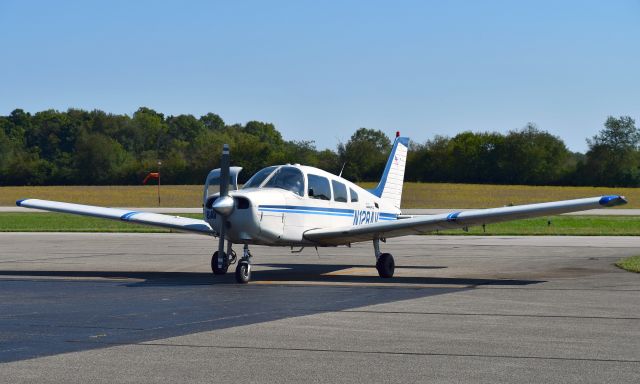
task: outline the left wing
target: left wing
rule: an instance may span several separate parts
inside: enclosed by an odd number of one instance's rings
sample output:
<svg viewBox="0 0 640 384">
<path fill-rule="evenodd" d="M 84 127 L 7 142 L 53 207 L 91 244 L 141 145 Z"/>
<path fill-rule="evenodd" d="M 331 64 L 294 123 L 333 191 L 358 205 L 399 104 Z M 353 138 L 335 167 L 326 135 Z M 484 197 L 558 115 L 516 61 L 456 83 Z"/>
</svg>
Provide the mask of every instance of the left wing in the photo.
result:
<svg viewBox="0 0 640 384">
<path fill-rule="evenodd" d="M 89 216 L 116 220 L 133 223 L 142 224 L 213 236 L 216 234 L 206 221 L 202 220 L 161 214 L 95 206 L 76 204 L 62 202 L 34 199 L 25 199 L 16 201 L 17 206 L 36 209 Z"/>
<path fill-rule="evenodd" d="M 446 214 L 418 216 L 392 221 L 387 221 L 347 227 L 320 229 L 313 229 L 305 232 L 304 237 L 308 240 L 324 246 L 339 245 L 370 240 L 377 238 L 388 238 L 408 235 L 423 234 L 437 230 L 453 229 L 498 222 L 571 212 L 626 204 L 627 202 L 623 196 L 614 195 L 598 197 L 506 207 L 465 211 Z"/>
</svg>

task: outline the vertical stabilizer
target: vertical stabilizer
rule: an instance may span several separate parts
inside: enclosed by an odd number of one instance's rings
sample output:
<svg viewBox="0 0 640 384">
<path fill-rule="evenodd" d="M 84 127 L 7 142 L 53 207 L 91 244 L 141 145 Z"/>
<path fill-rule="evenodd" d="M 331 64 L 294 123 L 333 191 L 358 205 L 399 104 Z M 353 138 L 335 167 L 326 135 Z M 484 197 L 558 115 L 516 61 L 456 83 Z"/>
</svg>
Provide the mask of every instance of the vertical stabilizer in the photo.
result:
<svg viewBox="0 0 640 384">
<path fill-rule="evenodd" d="M 405 167 L 409 142 L 409 137 L 396 137 L 389 157 L 387 162 L 381 179 L 377 187 L 370 192 L 388 202 L 397 208 L 400 208 L 402 193 L 404 179 Z"/>
</svg>

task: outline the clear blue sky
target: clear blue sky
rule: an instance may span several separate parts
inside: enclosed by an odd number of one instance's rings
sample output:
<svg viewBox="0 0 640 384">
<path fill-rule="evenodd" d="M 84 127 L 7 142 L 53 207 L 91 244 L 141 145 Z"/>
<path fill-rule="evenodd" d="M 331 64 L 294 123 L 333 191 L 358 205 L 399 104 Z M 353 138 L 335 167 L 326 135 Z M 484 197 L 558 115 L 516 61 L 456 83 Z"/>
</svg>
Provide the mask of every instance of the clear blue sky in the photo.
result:
<svg viewBox="0 0 640 384">
<path fill-rule="evenodd" d="M 166 114 L 217 112 L 228 123 L 258 120 L 274 123 L 287 139 L 314 140 L 319 148 L 334 148 L 339 141 L 346 141 L 359 126 L 384 130 L 391 136 L 398 129 L 420 143 L 438 134 L 453 135 L 463 130 L 504 132 L 523 127 L 528 121 L 564 139 L 571 150 L 586 151 L 585 138 L 599 132 L 607 115 L 628 115 L 640 119 L 640 1 L 332 1 L 25 1 L 3 0 L 0 4 L 0 115 L 19 107 L 32 112 L 52 108 L 64 110 L 70 107 L 131 114 L 140 106 L 148 106 Z"/>
</svg>

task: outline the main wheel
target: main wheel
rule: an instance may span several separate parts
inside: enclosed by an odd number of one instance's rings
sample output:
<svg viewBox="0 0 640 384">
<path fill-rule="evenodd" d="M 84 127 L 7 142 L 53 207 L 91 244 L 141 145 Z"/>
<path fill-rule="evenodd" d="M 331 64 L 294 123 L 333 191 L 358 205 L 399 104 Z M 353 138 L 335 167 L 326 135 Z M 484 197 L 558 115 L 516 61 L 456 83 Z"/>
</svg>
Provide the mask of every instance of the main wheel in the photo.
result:
<svg viewBox="0 0 640 384">
<path fill-rule="evenodd" d="M 212 256 L 211 261 L 211 267 L 214 275 L 222 275 L 226 274 L 228 269 L 229 263 L 227 255 L 223 252 L 221 256 L 217 250 Z"/>
<path fill-rule="evenodd" d="M 236 268 L 235 275 L 236 281 L 241 284 L 246 284 L 250 281 L 251 273 L 251 267 L 249 262 L 245 260 L 241 260 L 238 264 Z"/>
<path fill-rule="evenodd" d="M 395 263 L 392 255 L 388 253 L 384 253 L 380 255 L 376 264 L 376 268 L 378 272 L 380 277 L 385 278 L 390 278 L 394 275 Z"/>
</svg>

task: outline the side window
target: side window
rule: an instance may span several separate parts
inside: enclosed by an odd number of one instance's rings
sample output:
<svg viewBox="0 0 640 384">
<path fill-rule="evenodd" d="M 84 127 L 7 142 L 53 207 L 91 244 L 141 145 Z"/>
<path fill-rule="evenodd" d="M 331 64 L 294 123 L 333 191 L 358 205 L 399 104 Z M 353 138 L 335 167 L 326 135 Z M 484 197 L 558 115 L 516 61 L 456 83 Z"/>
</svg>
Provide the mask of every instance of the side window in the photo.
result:
<svg viewBox="0 0 640 384">
<path fill-rule="evenodd" d="M 350 188 L 350 190 L 349 188 L 350 194 L 351 202 L 358 202 L 358 195 L 354 190 Z"/>
<path fill-rule="evenodd" d="M 334 197 L 334 201 L 339 202 L 347 202 L 348 200 L 347 189 L 345 185 L 337 181 L 333 180 L 331 182 L 332 184 Z"/>
<path fill-rule="evenodd" d="M 308 174 L 308 194 L 310 198 L 325 200 L 331 200 L 331 193 L 330 186 L 329 182 L 327 178 L 311 174 Z"/>
</svg>

